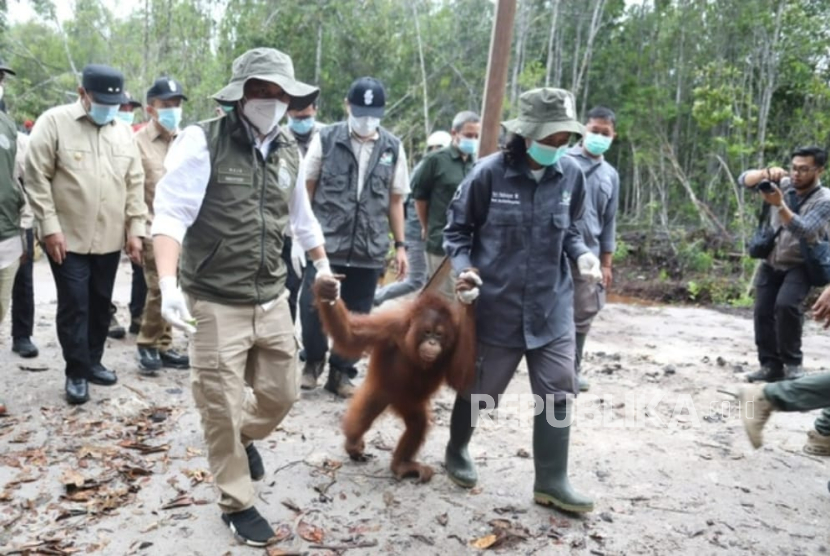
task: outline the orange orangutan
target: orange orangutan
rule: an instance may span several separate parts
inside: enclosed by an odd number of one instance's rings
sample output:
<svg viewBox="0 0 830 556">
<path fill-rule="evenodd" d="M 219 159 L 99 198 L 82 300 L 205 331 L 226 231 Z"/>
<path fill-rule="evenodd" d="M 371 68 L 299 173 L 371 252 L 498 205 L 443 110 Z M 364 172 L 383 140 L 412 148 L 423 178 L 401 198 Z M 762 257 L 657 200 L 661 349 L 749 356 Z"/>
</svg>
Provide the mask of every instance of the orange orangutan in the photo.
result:
<svg viewBox="0 0 830 556">
<path fill-rule="evenodd" d="M 367 315 L 351 314 L 341 300 L 331 303 L 337 289 L 333 279 L 318 280 L 314 288 L 317 309 L 324 329 L 332 340 L 336 351 L 346 357 L 357 358 L 371 348 L 367 377 L 356 392 L 344 417 L 343 428 L 346 437 L 345 448 L 351 458 L 358 461 L 365 460 L 363 437 L 377 417 L 389 407 L 404 420 L 406 428 L 393 454 L 391 468 L 396 478 L 415 477 L 420 482 L 428 482 L 433 474 L 433 468 L 413 460 L 425 440 L 429 420 L 430 399 L 444 381 L 457 392 L 467 388 L 475 375 L 475 327 L 473 305 L 452 304 L 440 297 L 426 292 L 411 302 Z"/>
</svg>

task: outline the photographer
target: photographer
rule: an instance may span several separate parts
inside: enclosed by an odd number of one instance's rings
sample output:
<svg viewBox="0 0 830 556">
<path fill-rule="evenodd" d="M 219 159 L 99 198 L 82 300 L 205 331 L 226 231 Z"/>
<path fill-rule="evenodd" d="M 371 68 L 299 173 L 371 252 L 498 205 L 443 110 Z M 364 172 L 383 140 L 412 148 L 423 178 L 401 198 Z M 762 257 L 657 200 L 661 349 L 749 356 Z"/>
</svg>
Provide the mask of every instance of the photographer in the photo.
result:
<svg viewBox="0 0 830 556">
<path fill-rule="evenodd" d="M 759 192 L 770 207 L 770 226 L 775 232 L 771 251 L 759 268 L 755 284 L 754 328 L 759 360 L 761 368 L 747 377 L 750 382 L 770 382 L 798 378 L 803 374 L 801 343 L 803 318 L 802 305 L 811 287 L 807 275 L 800 244 L 802 239 L 812 242 L 824 236 L 830 222 L 830 190 L 821 186 L 820 179 L 827 160 L 827 151 L 815 146 L 797 148 L 792 154 L 790 172 L 779 167 L 745 171 L 738 179 L 739 184 Z"/>
</svg>

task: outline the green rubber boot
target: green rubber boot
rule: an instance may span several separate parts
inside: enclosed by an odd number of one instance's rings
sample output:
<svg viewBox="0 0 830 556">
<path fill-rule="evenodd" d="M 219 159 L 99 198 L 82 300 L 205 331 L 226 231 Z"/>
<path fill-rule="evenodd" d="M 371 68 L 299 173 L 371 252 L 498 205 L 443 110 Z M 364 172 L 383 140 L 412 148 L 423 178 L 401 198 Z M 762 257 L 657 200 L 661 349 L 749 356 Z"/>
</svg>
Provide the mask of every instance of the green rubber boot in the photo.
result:
<svg viewBox="0 0 830 556">
<path fill-rule="evenodd" d="M 556 404 L 553 409 L 559 428 L 547 422 L 546 410 L 534 417 L 533 441 L 535 472 L 534 499 L 536 503 L 556 507 L 567 512 L 584 513 L 593 511 L 594 505 L 592 500 L 574 491 L 568 481 L 568 456 L 570 425 L 561 426 L 568 412 L 564 404 Z"/>
<path fill-rule="evenodd" d="M 452 412 L 450 426 L 450 438 L 446 448 L 445 457 L 445 465 L 449 478 L 458 485 L 465 488 L 471 488 L 476 485 L 478 478 L 474 463 L 468 451 L 468 445 L 474 430 L 472 423 L 472 403 L 457 395 Z"/>
<path fill-rule="evenodd" d="M 575 369 L 578 388 L 580 392 L 584 392 L 590 390 L 590 383 L 581 372 L 581 364 L 583 357 L 585 342 L 586 344 L 587 334 L 580 333 L 576 332 L 576 358 L 575 356 L 576 363 Z"/>
</svg>

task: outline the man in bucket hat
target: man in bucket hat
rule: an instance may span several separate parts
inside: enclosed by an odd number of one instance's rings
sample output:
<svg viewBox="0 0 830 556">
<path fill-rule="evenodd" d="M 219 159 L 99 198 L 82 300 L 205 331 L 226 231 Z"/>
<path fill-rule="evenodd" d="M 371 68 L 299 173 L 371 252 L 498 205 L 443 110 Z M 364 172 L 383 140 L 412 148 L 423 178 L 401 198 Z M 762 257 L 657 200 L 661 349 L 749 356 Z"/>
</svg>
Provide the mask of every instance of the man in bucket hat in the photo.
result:
<svg viewBox="0 0 830 556">
<path fill-rule="evenodd" d="M 57 331 L 66 364 L 65 398 L 72 404 L 82 404 L 89 400 L 88 382 L 104 386 L 116 384 L 116 374 L 101 364 L 110 320 L 110 302 L 126 230 L 128 252 L 133 263 L 141 263 L 142 238 L 145 234 L 147 213 L 143 192 L 144 175 L 138 150 L 134 142 L 130 128 L 115 120 L 120 105 L 126 101 L 123 89 L 123 74 L 111 67 L 91 64 L 84 67 L 78 102 L 50 109 L 38 118 L 32 131 L 25 166 L 26 189 L 56 284 L 58 300 Z"/>
<path fill-rule="evenodd" d="M 571 158 L 564 156 L 573 135 L 583 135 L 583 126 L 577 121 L 573 95 L 563 89 L 541 88 L 521 95 L 519 118 L 503 123 L 510 135 L 503 151 L 482 159 L 462 183 L 448 209 L 448 223 L 444 233 L 444 247 L 459 277 L 456 283 L 457 298 L 464 304 L 477 300 L 477 359 L 480 370 L 471 389 L 455 398 L 445 462 L 449 477 L 462 487 L 474 487 L 478 477 L 468 447 L 482 401 L 489 410 L 495 407 L 524 356 L 527 362 L 532 391 L 537 398 L 533 437 L 535 471 L 534 500 L 540 504 L 552 505 L 569 512 L 587 512 L 593 510 L 593 501 L 571 489 L 567 473 L 570 420 L 569 404 L 576 392 L 574 353 L 573 284 L 569 259 L 575 260 L 580 273 L 601 280 L 599 260 L 587 249 L 579 230 L 585 196 L 583 172 Z"/>
<path fill-rule="evenodd" d="M 254 48 L 233 61 L 231 82 L 213 97 L 236 108 L 225 115 L 183 129 L 165 159 L 166 172 L 156 187 L 152 231 L 161 298 L 161 315 L 172 325 L 191 333 L 190 356 L 193 396 L 201 416 L 210 467 L 221 495 L 222 519 L 240 541 L 253 546 L 265 546 L 274 533 L 267 520 L 256 511 L 254 482 L 265 476 L 264 464 L 252 441 L 265 439 L 281 422 L 297 398 L 298 382 L 296 344 L 285 285 L 286 267 L 281 257 L 284 230 L 290 224 L 294 239 L 308 253 L 319 276 L 332 276 L 323 247 L 324 238 L 309 204 L 298 146 L 289 132 L 277 125 L 289 107 L 299 110 L 316 99 L 318 89 L 295 80 L 291 57 L 272 48 Z M 246 382 L 254 393 L 246 392 Z"/>
</svg>

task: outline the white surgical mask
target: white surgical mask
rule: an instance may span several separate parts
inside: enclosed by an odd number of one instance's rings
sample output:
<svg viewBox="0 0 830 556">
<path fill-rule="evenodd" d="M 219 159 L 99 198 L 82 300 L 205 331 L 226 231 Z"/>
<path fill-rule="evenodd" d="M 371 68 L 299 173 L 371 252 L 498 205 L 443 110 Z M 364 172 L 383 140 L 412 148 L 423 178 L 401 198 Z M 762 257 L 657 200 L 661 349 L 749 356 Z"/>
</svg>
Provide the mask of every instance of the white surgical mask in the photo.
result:
<svg viewBox="0 0 830 556">
<path fill-rule="evenodd" d="M 355 117 L 349 114 L 349 125 L 351 130 L 358 135 L 362 137 L 370 137 L 376 132 L 380 124 L 381 119 L 367 116 L 365 117 Z"/>
<path fill-rule="evenodd" d="M 262 135 L 267 135 L 276 127 L 287 111 L 288 104 L 276 99 L 250 99 L 244 103 L 243 113 L 246 118 Z"/>
</svg>

